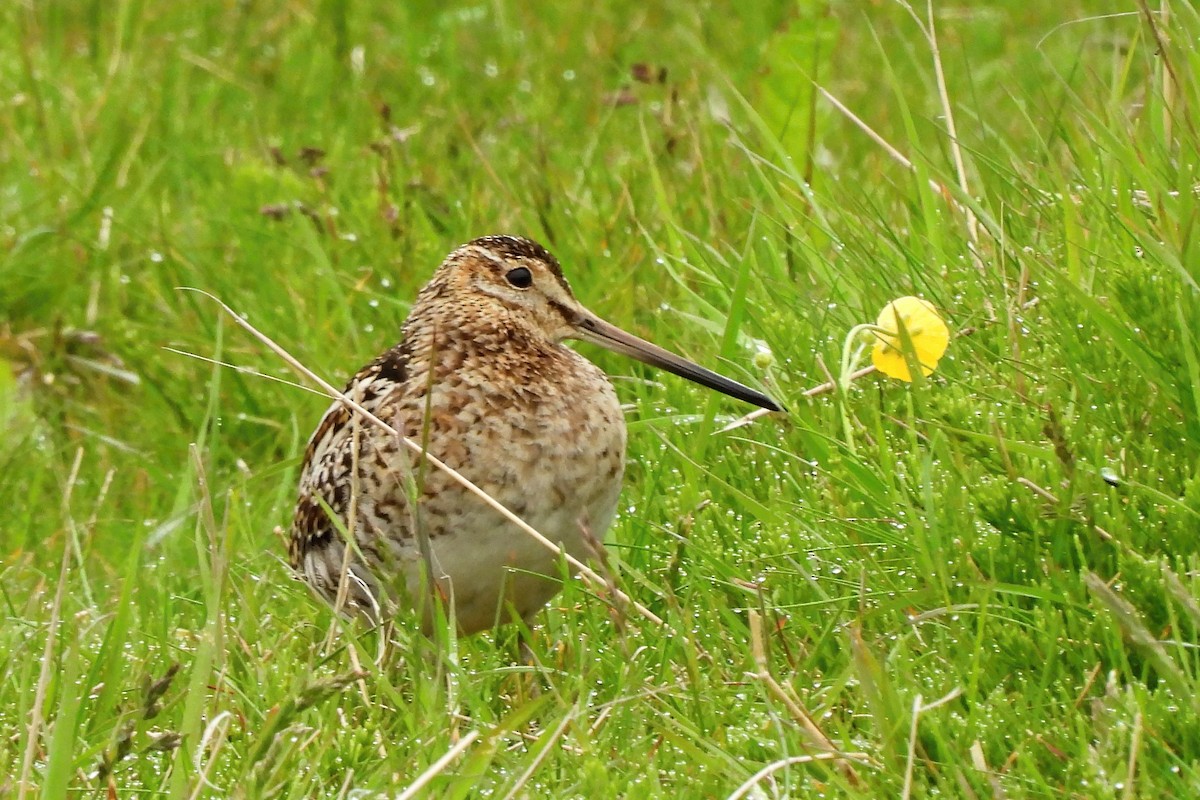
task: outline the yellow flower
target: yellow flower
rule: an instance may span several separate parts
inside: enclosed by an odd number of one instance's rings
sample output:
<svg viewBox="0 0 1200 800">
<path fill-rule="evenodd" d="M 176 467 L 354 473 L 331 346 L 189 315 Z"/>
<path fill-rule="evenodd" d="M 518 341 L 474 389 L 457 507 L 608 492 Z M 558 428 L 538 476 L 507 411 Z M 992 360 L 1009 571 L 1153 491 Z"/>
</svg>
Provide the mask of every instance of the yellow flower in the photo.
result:
<svg viewBox="0 0 1200 800">
<path fill-rule="evenodd" d="M 911 343 L 913 352 L 924 376 L 930 375 L 947 348 L 949 341 L 949 330 L 931 303 L 917 297 L 907 296 L 890 302 L 881 312 L 876 323 L 875 342 L 872 352 L 872 361 L 877 370 L 891 377 L 910 382 L 912 378 L 900 330 L 902 325 Z"/>
</svg>

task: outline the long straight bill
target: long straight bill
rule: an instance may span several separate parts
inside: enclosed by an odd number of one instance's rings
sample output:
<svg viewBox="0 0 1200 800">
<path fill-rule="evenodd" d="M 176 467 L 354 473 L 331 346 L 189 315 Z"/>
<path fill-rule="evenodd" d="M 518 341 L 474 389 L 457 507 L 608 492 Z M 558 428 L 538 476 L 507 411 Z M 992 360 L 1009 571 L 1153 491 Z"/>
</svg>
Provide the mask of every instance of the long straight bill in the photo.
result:
<svg viewBox="0 0 1200 800">
<path fill-rule="evenodd" d="M 714 390 L 772 411 L 784 411 L 783 407 L 763 393 L 707 369 L 638 337 L 626 332 L 588 312 L 584 312 L 577 324 L 578 338 L 631 357 L 655 367 L 660 368 Z"/>
</svg>

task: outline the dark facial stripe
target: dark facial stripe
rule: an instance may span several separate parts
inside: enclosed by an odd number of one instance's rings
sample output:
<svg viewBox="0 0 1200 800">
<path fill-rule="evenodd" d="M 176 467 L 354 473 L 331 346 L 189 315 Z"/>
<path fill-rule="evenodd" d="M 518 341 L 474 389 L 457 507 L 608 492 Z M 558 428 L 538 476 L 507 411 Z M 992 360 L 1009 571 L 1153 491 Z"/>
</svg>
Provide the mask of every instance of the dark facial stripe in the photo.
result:
<svg viewBox="0 0 1200 800">
<path fill-rule="evenodd" d="M 576 323 L 577 319 L 577 315 L 575 311 L 568 306 L 550 297 L 546 297 L 546 302 L 567 322 L 572 325 Z"/>
</svg>

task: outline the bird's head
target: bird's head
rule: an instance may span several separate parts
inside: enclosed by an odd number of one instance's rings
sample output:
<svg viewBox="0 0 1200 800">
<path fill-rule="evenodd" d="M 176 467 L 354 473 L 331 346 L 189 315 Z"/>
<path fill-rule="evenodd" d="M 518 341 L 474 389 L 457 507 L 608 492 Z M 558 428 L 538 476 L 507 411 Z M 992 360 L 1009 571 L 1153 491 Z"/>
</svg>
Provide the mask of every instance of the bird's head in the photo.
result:
<svg viewBox="0 0 1200 800">
<path fill-rule="evenodd" d="M 518 236 L 494 235 L 475 239 L 451 253 L 423 292 L 418 305 L 443 304 L 477 320 L 490 318 L 521 330 L 522 335 L 538 337 L 556 345 L 566 339 L 584 340 L 671 372 L 696 383 L 771 410 L 783 410 L 781 406 L 762 393 L 713 372 L 608 323 L 582 305 L 572 293 L 557 259 L 541 245 Z"/>
</svg>

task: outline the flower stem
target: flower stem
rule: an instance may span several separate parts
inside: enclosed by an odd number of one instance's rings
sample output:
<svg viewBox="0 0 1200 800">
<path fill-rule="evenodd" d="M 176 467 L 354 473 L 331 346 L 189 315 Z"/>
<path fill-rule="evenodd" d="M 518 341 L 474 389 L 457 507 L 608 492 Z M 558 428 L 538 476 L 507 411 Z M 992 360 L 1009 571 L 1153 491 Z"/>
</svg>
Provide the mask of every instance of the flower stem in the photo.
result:
<svg viewBox="0 0 1200 800">
<path fill-rule="evenodd" d="M 853 454 L 856 450 L 848 405 L 848 395 L 853 373 L 867 346 L 861 337 L 865 331 L 872 330 L 876 327 L 868 324 L 860 324 L 850 330 L 844 341 L 839 373 L 837 377 L 839 408 L 846 446 Z"/>
</svg>

